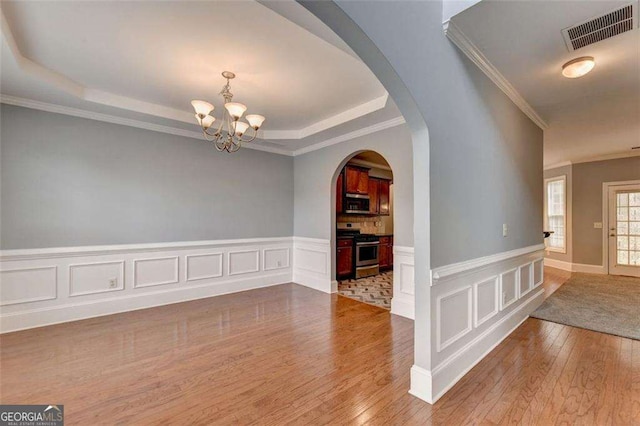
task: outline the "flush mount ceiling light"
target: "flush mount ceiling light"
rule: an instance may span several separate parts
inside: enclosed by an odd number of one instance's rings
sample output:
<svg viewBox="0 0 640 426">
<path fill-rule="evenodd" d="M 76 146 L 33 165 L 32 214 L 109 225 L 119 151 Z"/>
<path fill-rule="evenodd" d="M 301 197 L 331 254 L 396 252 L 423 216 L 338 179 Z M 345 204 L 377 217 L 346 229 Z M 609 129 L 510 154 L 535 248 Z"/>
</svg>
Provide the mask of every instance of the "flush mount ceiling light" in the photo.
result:
<svg viewBox="0 0 640 426">
<path fill-rule="evenodd" d="M 214 110 L 214 106 L 210 103 L 202 100 L 193 100 L 191 103 L 194 108 L 196 120 L 202 129 L 204 138 L 208 141 L 213 142 L 218 151 L 234 152 L 238 151 L 243 143 L 247 143 L 253 141 L 257 136 L 257 132 L 266 118 L 256 114 L 250 114 L 245 116 L 248 123 L 240 120 L 248 108 L 243 104 L 232 101 L 233 95 L 230 90 L 230 80 L 235 78 L 235 74 L 225 70 L 222 75 L 227 81 L 219 95 L 223 96 L 225 103 L 225 109 L 217 131 L 213 134 L 208 131 L 216 120 L 210 113 Z M 248 139 L 242 138 L 250 127 L 253 132 L 253 136 Z"/>
<path fill-rule="evenodd" d="M 562 75 L 568 78 L 578 78 L 583 76 L 590 72 L 594 68 L 595 64 L 594 58 L 589 56 L 577 58 L 565 63 L 562 67 Z"/>
</svg>

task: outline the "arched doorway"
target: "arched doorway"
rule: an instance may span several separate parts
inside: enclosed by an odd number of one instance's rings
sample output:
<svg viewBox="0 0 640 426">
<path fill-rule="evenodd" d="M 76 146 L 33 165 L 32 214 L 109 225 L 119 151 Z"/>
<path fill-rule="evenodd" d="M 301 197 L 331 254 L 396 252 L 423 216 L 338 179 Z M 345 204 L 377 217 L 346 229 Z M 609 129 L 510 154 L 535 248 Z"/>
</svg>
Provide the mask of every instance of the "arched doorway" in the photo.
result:
<svg viewBox="0 0 640 426">
<path fill-rule="evenodd" d="M 335 254 L 334 268 L 338 294 L 365 303 L 385 309 L 390 310 L 393 290 L 393 172 L 387 160 L 376 151 L 362 151 L 346 159 L 346 164 L 336 172 L 332 196 L 336 201 L 335 206 L 332 210 L 332 224 L 335 223 L 336 238 L 332 240 L 332 250 Z"/>
</svg>

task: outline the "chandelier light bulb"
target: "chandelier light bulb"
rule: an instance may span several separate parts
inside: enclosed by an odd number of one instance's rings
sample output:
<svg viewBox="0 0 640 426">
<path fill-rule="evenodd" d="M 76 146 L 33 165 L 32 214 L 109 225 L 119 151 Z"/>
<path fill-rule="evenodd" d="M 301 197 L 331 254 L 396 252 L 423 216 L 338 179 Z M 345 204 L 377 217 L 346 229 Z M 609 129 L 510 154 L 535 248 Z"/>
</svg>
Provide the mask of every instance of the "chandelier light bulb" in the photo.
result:
<svg viewBox="0 0 640 426">
<path fill-rule="evenodd" d="M 199 100 L 192 100 L 191 103 L 197 115 L 199 115 L 202 117 L 208 116 L 210 112 L 214 110 L 214 106 L 210 103 L 205 101 Z"/>
<path fill-rule="evenodd" d="M 245 133 L 249 126 L 247 123 L 240 121 L 234 121 L 232 124 L 233 129 L 236 136 L 240 137 Z"/>
<path fill-rule="evenodd" d="M 265 120 L 265 117 L 257 114 L 250 114 L 245 117 L 247 121 L 248 121 L 250 126 L 256 130 L 259 129 Z"/>
<path fill-rule="evenodd" d="M 207 115 L 203 118 L 201 118 L 199 114 L 196 114 L 196 119 L 198 122 L 205 130 L 211 127 L 211 126 L 215 121 L 215 117 L 211 116 L 212 115 Z"/>
<path fill-rule="evenodd" d="M 562 75 L 568 78 L 578 78 L 583 76 L 590 72 L 595 66 L 595 61 L 593 57 L 587 56 L 574 59 L 566 63 L 562 67 Z"/>
<path fill-rule="evenodd" d="M 240 119 L 245 112 L 246 112 L 247 108 L 244 104 L 235 102 L 226 102 L 225 106 L 230 116 L 236 121 Z"/>
</svg>

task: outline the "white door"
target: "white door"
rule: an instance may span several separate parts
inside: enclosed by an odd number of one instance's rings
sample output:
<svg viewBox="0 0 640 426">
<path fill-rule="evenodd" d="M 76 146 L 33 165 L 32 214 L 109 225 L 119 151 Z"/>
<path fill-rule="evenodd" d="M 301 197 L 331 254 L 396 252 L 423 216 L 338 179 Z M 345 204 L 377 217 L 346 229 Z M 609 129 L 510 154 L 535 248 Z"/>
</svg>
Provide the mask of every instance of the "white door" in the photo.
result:
<svg viewBox="0 0 640 426">
<path fill-rule="evenodd" d="M 630 185 L 610 186 L 608 193 L 608 234 L 609 273 L 615 275 L 623 275 L 640 277 L 640 185 Z"/>
</svg>

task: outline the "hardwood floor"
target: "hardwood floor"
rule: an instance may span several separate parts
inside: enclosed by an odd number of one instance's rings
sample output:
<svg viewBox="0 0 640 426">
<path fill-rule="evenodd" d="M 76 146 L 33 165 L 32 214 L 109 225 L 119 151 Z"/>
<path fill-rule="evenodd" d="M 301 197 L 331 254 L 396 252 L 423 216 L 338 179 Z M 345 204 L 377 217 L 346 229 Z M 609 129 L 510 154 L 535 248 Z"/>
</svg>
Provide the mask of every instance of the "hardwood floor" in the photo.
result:
<svg viewBox="0 0 640 426">
<path fill-rule="evenodd" d="M 409 395 L 409 370 L 413 362 L 413 323 L 382 309 L 334 295 L 330 296 L 296 285 L 286 285 L 3 335 L 0 339 L 1 402 L 6 403 L 64 403 L 67 424 L 373 424 L 564 424 L 625 425 L 640 424 L 640 342 L 529 318 L 433 406 Z M 562 279 L 548 271 L 545 288 L 557 287 Z"/>
</svg>

